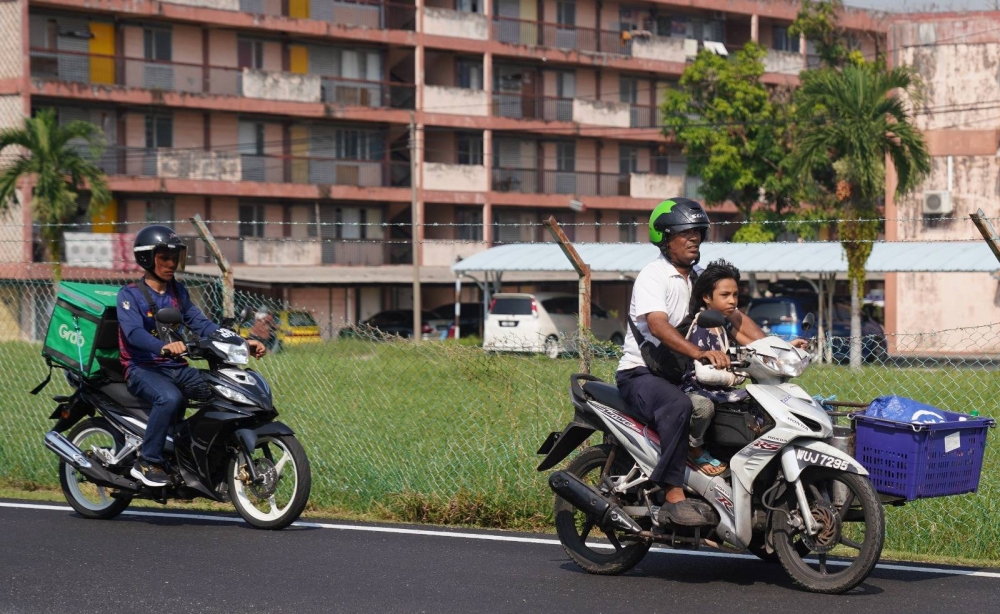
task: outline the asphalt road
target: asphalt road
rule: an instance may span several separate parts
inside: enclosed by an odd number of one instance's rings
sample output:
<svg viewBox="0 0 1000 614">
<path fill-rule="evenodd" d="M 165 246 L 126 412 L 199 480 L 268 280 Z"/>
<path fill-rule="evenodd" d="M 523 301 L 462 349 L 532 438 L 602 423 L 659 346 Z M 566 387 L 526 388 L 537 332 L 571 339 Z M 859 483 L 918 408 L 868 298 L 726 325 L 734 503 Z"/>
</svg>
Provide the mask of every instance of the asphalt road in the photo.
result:
<svg viewBox="0 0 1000 614">
<path fill-rule="evenodd" d="M 713 612 L 915 612 L 997 612 L 1000 571 L 912 565 L 881 565 L 859 589 L 842 596 L 814 595 L 795 589 L 780 568 L 750 558 L 707 551 L 694 553 L 654 550 L 632 571 L 620 577 L 596 577 L 579 571 L 550 535 L 540 535 L 310 521 L 281 532 L 258 531 L 224 516 L 135 511 L 111 521 L 86 521 L 62 505 L 0 502 L 0 612 L 366 612 L 577 612 L 680 612 L 698 614 Z"/>
</svg>

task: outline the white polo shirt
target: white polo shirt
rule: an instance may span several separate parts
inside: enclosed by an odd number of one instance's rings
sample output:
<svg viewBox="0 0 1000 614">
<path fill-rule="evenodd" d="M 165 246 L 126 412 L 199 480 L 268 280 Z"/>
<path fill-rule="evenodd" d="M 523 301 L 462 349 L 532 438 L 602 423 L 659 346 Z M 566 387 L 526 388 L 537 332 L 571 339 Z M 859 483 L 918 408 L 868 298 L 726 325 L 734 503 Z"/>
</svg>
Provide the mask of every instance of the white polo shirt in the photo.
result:
<svg viewBox="0 0 1000 614">
<path fill-rule="evenodd" d="M 653 312 L 662 312 L 667 314 L 669 323 L 673 326 L 678 326 L 688 313 L 692 288 L 690 277 L 682 276 L 662 253 L 658 258 L 644 267 L 635 280 L 632 295 L 629 314 L 639 331 L 656 346 L 661 343 L 649 331 L 646 315 Z M 618 366 L 619 371 L 646 366 L 639 349 L 639 344 L 632 333 L 631 328 L 626 325 L 626 333 L 622 357 Z M 703 271 L 703 267 L 695 266 L 695 271 L 699 274 Z"/>
</svg>

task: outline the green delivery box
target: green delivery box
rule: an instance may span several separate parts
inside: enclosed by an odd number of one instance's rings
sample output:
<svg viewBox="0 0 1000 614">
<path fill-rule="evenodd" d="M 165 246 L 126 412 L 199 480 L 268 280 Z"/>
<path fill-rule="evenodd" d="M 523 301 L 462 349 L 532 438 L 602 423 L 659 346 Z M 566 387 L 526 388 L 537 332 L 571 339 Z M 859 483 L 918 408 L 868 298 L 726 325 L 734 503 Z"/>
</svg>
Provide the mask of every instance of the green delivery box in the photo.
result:
<svg viewBox="0 0 1000 614">
<path fill-rule="evenodd" d="M 98 374 L 102 360 L 117 360 L 119 355 L 116 299 L 120 286 L 72 282 L 62 282 L 59 287 L 55 306 L 45 339 L 42 354 L 52 361 L 88 378 Z"/>
</svg>

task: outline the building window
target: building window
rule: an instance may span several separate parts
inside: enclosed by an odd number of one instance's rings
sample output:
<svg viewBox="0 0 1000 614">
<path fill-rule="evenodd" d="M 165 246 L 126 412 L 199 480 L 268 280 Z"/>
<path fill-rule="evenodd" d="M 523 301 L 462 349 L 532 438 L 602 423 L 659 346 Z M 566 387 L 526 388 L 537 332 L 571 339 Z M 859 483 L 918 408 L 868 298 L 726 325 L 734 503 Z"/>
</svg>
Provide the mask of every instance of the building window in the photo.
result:
<svg viewBox="0 0 1000 614">
<path fill-rule="evenodd" d="M 464 12 L 479 13 L 483 13 L 483 8 L 481 0 L 456 0 L 456 10 Z"/>
<path fill-rule="evenodd" d="M 620 80 L 620 102 L 632 104 L 638 104 L 639 83 L 638 78 L 621 75 Z"/>
<path fill-rule="evenodd" d="M 173 147 L 172 134 L 172 117 L 161 115 L 146 115 L 145 120 L 145 140 L 147 149 L 165 148 L 169 148 Z"/>
<path fill-rule="evenodd" d="M 262 204 L 254 204 L 250 205 L 240 205 L 239 210 L 239 221 L 238 228 L 240 237 L 253 238 L 262 238 L 264 235 L 265 213 L 265 206 Z"/>
<path fill-rule="evenodd" d="M 170 30 L 162 29 L 144 29 L 144 60 L 168 62 L 172 61 L 172 38 Z"/>
<path fill-rule="evenodd" d="M 161 222 L 170 222 L 174 220 L 174 201 L 167 199 L 160 199 L 146 202 L 146 220 L 148 223 Z"/>
<path fill-rule="evenodd" d="M 458 87 L 468 89 L 483 90 L 483 67 L 481 63 L 472 60 L 464 59 L 459 59 L 456 64 L 457 70 L 457 77 Z"/>
<path fill-rule="evenodd" d="M 637 146 L 621 144 L 619 147 L 619 174 L 624 175 L 638 172 L 638 166 L 639 154 Z"/>
<path fill-rule="evenodd" d="M 575 172 L 575 142 L 559 142 L 557 145 L 557 171 L 564 172 Z"/>
<path fill-rule="evenodd" d="M 482 134 L 472 133 L 459 133 L 457 136 L 457 163 L 461 165 L 483 165 L 483 139 Z"/>
<path fill-rule="evenodd" d="M 619 242 L 626 243 L 634 243 L 638 241 L 638 231 L 640 220 L 640 215 L 634 212 L 624 212 L 620 212 L 619 223 Z"/>
<path fill-rule="evenodd" d="M 472 241 L 477 242 L 482 241 L 483 235 L 483 215 L 481 207 L 471 208 L 460 207 L 455 209 L 455 218 L 457 226 L 456 239 L 460 241 Z"/>
<path fill-rule="evenodd" d="M 576 97 L 576 76 L 575 72 L 564 71 L 556 72 L 556 80 L 557 98 L 564 99 L 571 99 Z"/>
<path fill-rule="evenodd" d="M 565 26 L 575 26 L 576 7 L 575 0 L 559 0 L 557 3 L 557 24 Z"/>
<path fill-rule="evenodd" d="M 800 52 L 800 40 L 798 36 L 793 36 L 789 34 L 787 26 L 773 26 L 773 49 L 780 51 L 794 52 L 796 53 Z"/>
<path fill-rule="evenodd" d="M 264 69 L 264 42 L 259 40 L 238 39 L 238 67 L 259 70 Z"/>
</svg>

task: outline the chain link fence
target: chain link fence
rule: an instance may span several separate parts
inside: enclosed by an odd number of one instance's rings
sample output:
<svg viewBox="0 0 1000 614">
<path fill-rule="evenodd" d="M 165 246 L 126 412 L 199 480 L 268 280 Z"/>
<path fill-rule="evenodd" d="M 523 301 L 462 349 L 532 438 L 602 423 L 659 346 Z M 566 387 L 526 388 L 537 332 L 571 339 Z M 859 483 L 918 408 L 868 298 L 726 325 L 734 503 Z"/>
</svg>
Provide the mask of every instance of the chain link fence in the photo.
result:
<svg viewBox="0 0 1000 614">
<path fill-rule="evenodd" d="M 536 450 L 551 430 L 561 430 L 573 413 L 567 397 L 569 376 L 580 369 L 580 356 L 570 352 L 553 359 L 541 353 L 485 352 L 476 339 L 413 341 L 347 325 L 331 338 L 286 339 L 279 351 L 254 364 L 271 383 L 281 418 L 295 430 L 310 457 L 313 475 L 312 505 L 408 520 L 537 529 L 550 523 L 552 497 L 543 475 L 536 472 Z M 816 364 L 796 381 L 811 394 L 847 401 L 868 401 L 883 394 L 898 394 L 953 411 L 998 417 L 998 357 L 988 354 L 997 346 L 1000 323 L 953 330 L 899 334 L 888 341 L 893 353 L 877 355 L 858 372 L 837 364 Z M 59 372 L 41 396 L 27 394 L 48 372 L 40 351 L 55 295 L 49 264 L 10 268 L 0 284 L 0 478 L 11 483 L 58 487 L 55 457 L 41 443 L 51 425 L 52 395 L 71 392 Z M 888 551 L 1000 560 L 1000 446 L 994 441 L 988 445 L 979 494 L 918 501 L 888 512 Z M 210 316 L 221 316 L 222 288 L 218 277 L 189 274 L 183 276 L 195 302 Z M 587 353 L 593 374 L 612 382 L 620 350 L 611 343 L 564 343 Z M 237 292 L 235 307 L 276 311 L 294 308 L 260 295 Z M 122 285 L 139 276 L 135 272 L 93 271 L 73 280 Z M 934 336 L 941 358 L 914 358 L 909 350 L 927 347 L 927 335 Z"/>
</svg>

